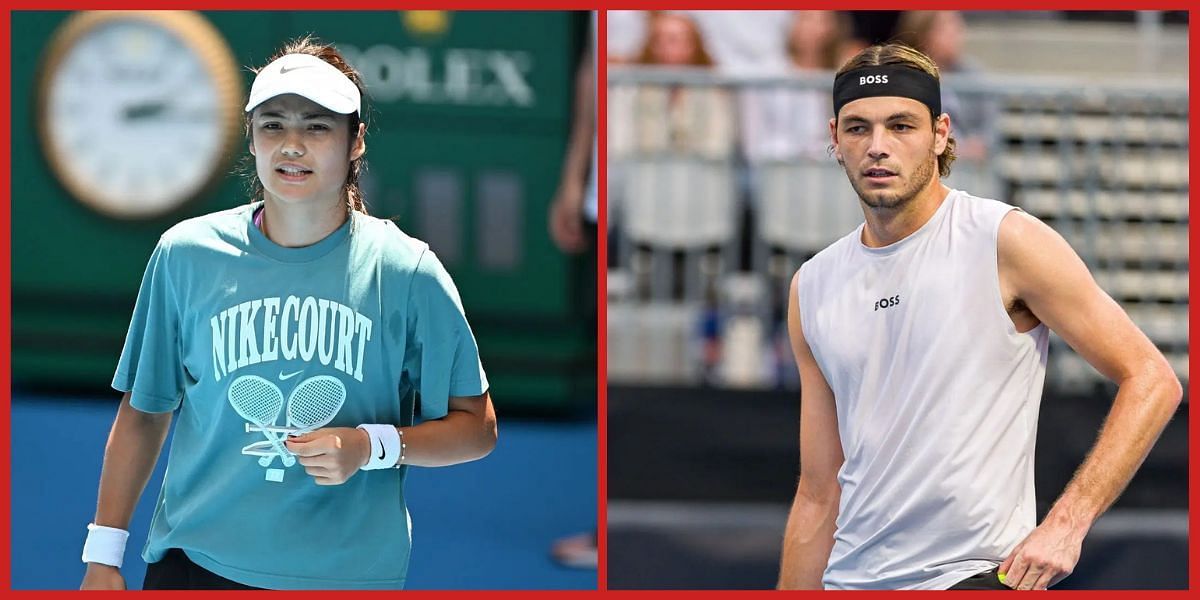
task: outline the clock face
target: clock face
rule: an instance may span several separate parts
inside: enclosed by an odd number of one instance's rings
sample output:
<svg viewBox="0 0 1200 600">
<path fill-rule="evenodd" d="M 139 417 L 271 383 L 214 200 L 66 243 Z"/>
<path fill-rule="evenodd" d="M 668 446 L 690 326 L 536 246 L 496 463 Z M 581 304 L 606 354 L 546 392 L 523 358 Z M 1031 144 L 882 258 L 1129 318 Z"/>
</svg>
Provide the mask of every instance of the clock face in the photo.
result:
<svg viewBox="0 0 1200 600">
<path fill-rule="evenodd" d="M 85 14 L 92 22 L 68 24 L 58 48 L 52 50 L 42 81 L 40 132 L 44 148 L 56 175 L 74 195 L 99 212 L 123 218 L 148 218 L 168 213 L 195 196 L 225 171 L 230 145 L 237 133 L 241 92 L 235 63 L 216 32 L 196 14 L 107 12 Z M 199 20 L 209 31 L 197 27 Z"/>
</svg>

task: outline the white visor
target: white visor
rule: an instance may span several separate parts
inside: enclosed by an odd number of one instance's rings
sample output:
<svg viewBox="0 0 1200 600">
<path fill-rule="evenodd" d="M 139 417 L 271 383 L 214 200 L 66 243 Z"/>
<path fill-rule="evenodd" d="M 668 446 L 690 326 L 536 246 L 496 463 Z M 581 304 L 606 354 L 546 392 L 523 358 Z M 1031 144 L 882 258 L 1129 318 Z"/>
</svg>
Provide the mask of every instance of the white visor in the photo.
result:
<svg viewBox="0 0 1200 600">
<path fill-rule="evenodd" d="M 318 57 L 306 54 L 288 54 L 274 61 L 259 71 L 252 85 L 245 111 L 249 112 L 267 100 L 283 94 L 296 94 L 308 99 L 336 113 L 343 114 L 361 112 L 361 97 L 358 87 L 338 69 Z"/>
</svg>

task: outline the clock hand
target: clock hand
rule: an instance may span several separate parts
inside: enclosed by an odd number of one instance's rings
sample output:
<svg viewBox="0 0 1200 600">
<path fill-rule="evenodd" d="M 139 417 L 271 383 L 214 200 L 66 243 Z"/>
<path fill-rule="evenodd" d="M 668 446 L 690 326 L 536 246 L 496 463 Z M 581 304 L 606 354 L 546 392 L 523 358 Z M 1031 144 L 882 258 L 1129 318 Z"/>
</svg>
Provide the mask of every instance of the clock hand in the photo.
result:
<svg viewBox="0 0 1200 600">
<path fill-rule="evenodd" d="M 214 111 L 207 107 L 181 106 L 170 100 L 161 100 L 140 103 L 127 106 L 122 113 L 125 121 L 167 120 L 167 119 L 192 123 L 211 121 L 214 117 Z"/>
<path fill-rule="evenodd" d="M 167 102 L 163 101 L 153 101 L 127 106 L 124 111 L 124 119 L 127 121 L 134 121 L 157 117 L 167 110 L 168 106 Z"/>
</svg>

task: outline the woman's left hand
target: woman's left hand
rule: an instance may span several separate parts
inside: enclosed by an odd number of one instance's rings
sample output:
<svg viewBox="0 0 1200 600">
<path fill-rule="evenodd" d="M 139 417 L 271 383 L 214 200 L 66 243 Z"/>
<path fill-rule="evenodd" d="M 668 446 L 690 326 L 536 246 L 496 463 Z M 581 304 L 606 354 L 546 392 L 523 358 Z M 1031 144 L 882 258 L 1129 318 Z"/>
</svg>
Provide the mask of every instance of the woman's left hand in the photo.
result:
<svg viewBox="0 0 1200 600">
<path fill-rule="evenodd" d="M 286 440 L 286 448 L 296 456 L 298 461 L 318 485 L 338 485 L 344 483 L 368 461 L 370 452 L 370 439 L 366 432 L 358 428 L 337 427 L 319 429 L 300 436 L 290 437 Z"/>
</svg>

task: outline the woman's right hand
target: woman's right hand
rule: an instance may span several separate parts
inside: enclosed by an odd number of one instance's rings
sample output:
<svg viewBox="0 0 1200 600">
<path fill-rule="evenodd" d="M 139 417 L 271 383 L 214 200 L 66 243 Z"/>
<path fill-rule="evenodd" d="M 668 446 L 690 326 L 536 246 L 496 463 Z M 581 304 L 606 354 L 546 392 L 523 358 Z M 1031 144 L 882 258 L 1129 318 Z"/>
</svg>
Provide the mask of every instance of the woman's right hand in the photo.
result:
<svg viewBox="0 0 1200 600">
<path fill-rule="evenodd" d="M 87 563 L 87 570 L 80 588 L 82 590 L 126 590 L 125 582 L 118 568 L 112 566 L 99 563 Z"/>
</svg>

